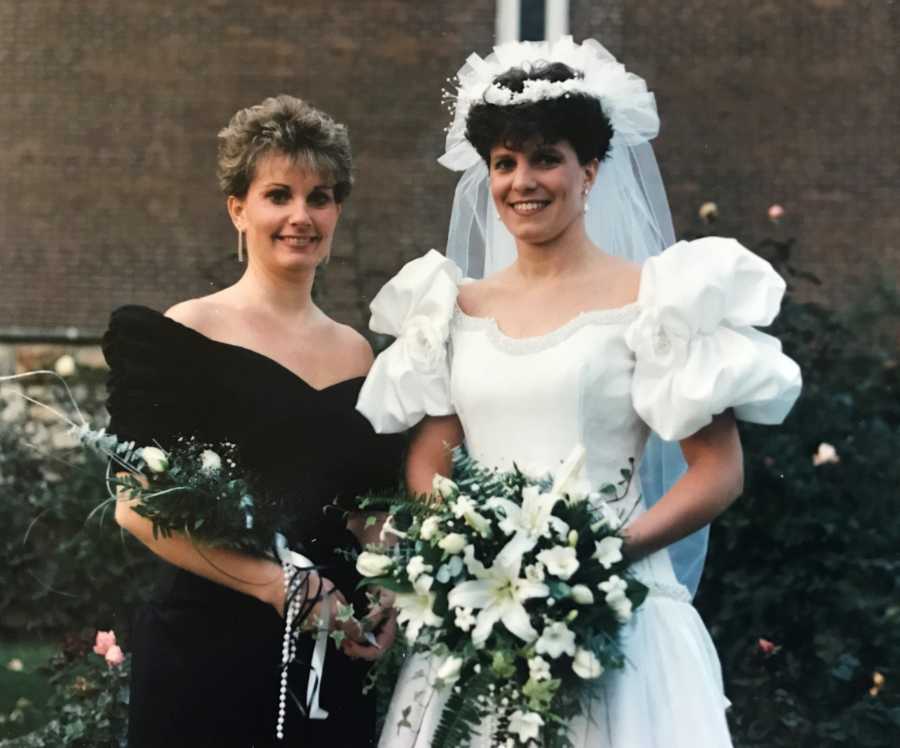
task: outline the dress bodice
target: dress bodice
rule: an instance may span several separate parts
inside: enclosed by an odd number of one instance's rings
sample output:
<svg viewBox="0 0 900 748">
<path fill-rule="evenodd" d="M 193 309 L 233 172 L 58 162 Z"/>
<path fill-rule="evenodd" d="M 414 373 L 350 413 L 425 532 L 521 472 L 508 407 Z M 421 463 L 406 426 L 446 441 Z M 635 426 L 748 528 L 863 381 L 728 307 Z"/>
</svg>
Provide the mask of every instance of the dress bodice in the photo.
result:
<svg viewBox="0 0 900 748">
<path fill-rule="evenodd" d="M 452 405 L 462 424 L 469 453 L 485 465 L 507 470 L 515 463 L 519 468 L 538 473 L 552 472 L 579 443 L 585 447 L 587 478 L 593 486 L 620 480 L 620 470 L 639 463 L 649 429 L 634 409 L 630 390 L 636 361 L 623 336 L 628 324 L 638 316 L 638 307 L 634 303 L 623 308 L 586 312 L 545 336 L 513 339 L 502 332 L 494 320 L 467 316 L 457 308 L 450 326 L 450 393 Z M 632 496 L 639 492 L 636 483 L 631 489 Z"/>
<path fill-rule="evenodd" d="M 153 310 L 138 306 L 126 306 L 114 311 L 102 345 L 110 368 L 109 390 L 110 432 L 123 439 L 170 448 L 178 437 L 192 437 L 212 445 L 228 442 L 236 445 L 243 469 L 259 489 L 280 496 L 291 514 L 290 542 L 315 561 L 332 565 L 334 572 L 346 577 L 343 586 L 353 589 L 357 580 L 343 571 L 351 567 L 334 556 L 335 549 L 353 544 L 342 509 L 350 509 L 356 497 L 375 490 L 392 490 L 398 483 L 403 438 L 376 434 L 369 423 L 353 407 L 364 379 L 357 377 L 317 390 L 276 361 L 250 349 L 213 340 Z M 201 585 L 216 588 L 194 578 L 190 595 Z"/>
</svg>

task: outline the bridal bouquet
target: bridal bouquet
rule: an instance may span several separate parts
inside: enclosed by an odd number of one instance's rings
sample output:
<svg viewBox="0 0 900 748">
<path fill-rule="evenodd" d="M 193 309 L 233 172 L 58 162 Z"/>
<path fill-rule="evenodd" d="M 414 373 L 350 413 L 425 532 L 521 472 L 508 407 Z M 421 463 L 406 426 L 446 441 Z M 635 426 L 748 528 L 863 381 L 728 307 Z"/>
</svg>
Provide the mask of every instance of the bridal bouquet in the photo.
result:
<svg viewBox="0 0 900 748">
<path fill-rule="evenodd" d="M 449 692 L 432 745 L 438 748 L 468 744 L 481 723 L 489 716 L 492 743 L 506 747 L 534 742 L 547 746 L 568 746 L 567 721 L 577 714 L 605 671 L 625 665 L 616 635 L 648 593 L 646 587 L 628 575 L 622 553 L 621 514 L 612 506 L 626 495 L 633 471 L 622 470 L 621 480 L 592 493 L 581 474 L 585 451 L 579 446 L 555 476 L 532 477 L 519 470 L 500 472 L 486 469 L 459 450 L 454 455 L 453 480 L 436 476 L 432 498 L 393 502 L 381 537 L 396 536 L 395 545 L 370 546 L 357 558 L 357 568 L 368 583 L 395 591 L 398 618 L 412 652 L 428 652 L 436 663 L 434 685 Z"/>
</svg>

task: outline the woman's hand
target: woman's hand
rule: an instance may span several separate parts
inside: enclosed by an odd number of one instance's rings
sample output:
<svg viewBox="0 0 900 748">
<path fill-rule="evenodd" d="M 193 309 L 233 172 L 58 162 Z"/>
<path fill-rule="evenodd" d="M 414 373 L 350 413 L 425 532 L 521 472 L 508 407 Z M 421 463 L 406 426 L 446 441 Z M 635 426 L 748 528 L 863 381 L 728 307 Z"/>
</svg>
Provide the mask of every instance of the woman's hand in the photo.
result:
<svg viewBox="0 0 900 748">
<path fill-rule="evenodd" d="M 393 600 L 393 594 L 389 598 L 382 594 L 382 600 L 372 608 L 363 620 L 364 630 L 374 632 L 375 644 L 365 641 L 361 642 L 348 638 L 342 643 L 342 650 L 349 657 L 373 661 L 381 657 L 394 643 L 397 631 L 396 610 L 390 604 Z"/>
</svg>

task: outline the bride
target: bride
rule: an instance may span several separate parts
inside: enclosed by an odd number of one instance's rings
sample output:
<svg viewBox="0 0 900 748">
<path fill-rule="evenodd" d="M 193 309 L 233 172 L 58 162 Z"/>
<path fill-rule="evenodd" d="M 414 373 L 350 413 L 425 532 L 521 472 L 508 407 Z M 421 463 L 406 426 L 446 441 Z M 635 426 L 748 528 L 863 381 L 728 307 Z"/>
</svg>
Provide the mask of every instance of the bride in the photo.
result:
<svg viewBox="0 0 900 748">
<path fill-rule="evenodd" d="M 715 237 L 673 244 L 668 207 L 648 141 L 659 129 L 653 94 L 595 41 L 577 45 L 568 37 L 554 44 L 506 44 L 485 60 L 473 55 L 461 71 L 444 165 L 466 171 L 457 191 L 448 252 L 459 264 L 433 251 L 407 264 L 373 300 L 371 328 L 399 339 L 377 359 L 356 405 L 381 433 L 414 428 L 406 470 L 409 489 L 429 494 L 435 474 L 450 474 L 449 446 L 464 443 L 473 458 L 491 467 L 553 470 L 579 442 L 587 449 L 586 474 L 594 486 L 617 478 L 620 466 L 643 459 L 641 477 L 622 504 L 638 503 L 625 530 L 627 558 L 651 594 L 624 630 L 625 669 L 604 675 L 601 690 L 567 734 L 573 744 L 636 748 L 730 746 L 719 658 L 690 598 L 705 547 L 700 531 L 742 492 L 742 452 L 735 419 L 779 424 L 800 392 L 800 369 L 782 353 L 778 341 L 752 327 L 773 321 L 785 286 L 770 265 L 731 240 Z M 381 738 L 381 746 L 429 746 L 447 694 L 432 687 L 434 662 L 416 656 L 404 665 Z M 672 477 L 679 447 L 687 467 Z M 478 745 L 490 743 L 491 724 L 485 724 Z M 463 281 L 464 272 L 484 279 Z"/>
</svg>

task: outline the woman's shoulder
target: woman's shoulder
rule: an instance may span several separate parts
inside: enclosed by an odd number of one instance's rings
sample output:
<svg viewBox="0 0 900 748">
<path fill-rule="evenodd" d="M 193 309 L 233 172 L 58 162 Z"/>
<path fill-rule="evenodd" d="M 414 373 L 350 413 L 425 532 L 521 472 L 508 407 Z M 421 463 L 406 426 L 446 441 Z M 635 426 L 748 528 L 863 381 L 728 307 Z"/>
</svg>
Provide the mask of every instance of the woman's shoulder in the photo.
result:
<svg viewBox="0 0 900 748">
<path fill-rule="evenodd" d="M 342 363 L 346 366 L 348 378 L 365 376 L 370 369 L 374 360 L 373 350 L 368 340 L 353 327 L 328 318 L 329 331 L 336 346 Z"/>
<path fill-rule="evenodd" d="M 457 303 L 460 309 L 467 315 L 476 317 L 489 316 L 490 312 L 489 305 L 502 297 L 507 290 L 507 285 L 498 273 L 483 279 L 468 279 L 459 286 Z"/>
</svg>

